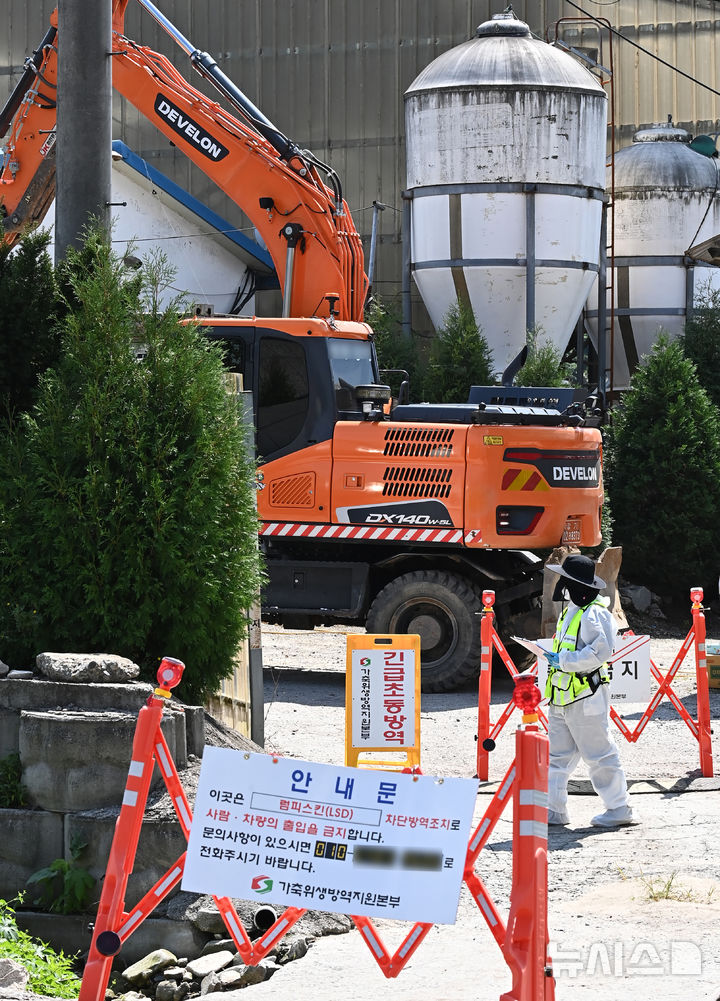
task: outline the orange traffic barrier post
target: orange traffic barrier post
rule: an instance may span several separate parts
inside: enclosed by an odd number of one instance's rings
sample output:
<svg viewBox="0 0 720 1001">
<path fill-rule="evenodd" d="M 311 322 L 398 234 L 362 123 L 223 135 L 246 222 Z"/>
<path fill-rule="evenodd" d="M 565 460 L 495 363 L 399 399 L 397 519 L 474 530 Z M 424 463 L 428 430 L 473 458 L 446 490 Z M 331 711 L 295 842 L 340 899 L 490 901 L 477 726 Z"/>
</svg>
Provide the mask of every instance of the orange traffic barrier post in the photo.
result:
<svg viewBox="0 0 720 1001">
<path fill-rule="evenodd" d="M 691 591 L 696 670 L 698 744 L 699 748 L 701 772 L 704 777 L 714 777 L 711 732 L 711 723 L 709 699 L 709 684 L 706 654 L 706 626 L 703 605 L 703 588 L 694 586 Z"/>
<path fill-rule="evenodd" d="M 189 836 L 192 814 L 168 746 L 160 727 L 164 706 L 182 677 L 184 663 L 166 656 L 162 661 L 157 673 L 158 685 L 139 712 L 133 743 L 131 759 L 119 816 L 115 828 L 90 948 L 82 978 L 79 1001 L 104 1001 L 113 960 L 129 937 L 181 880 L 184 872 L 185 854 L 180 857 L 133 908 L 126 912 L 125 901 L 128 879 L 132 872 L 154 766 L 157 762 L 185 837 Z M 305 912 L 303 908 L 288 908 L 258 940 L 251 942 L 230 899 L 214 897 L 227 928 L 244 961 L 249 965 L 255 964 L 266 955 Z"/>
<path fill-rule="evenodd" d="M 512 989 L 502 995 L 500 1001 L 552 1001 L 554 997 L 554 979 L 548 951 L 549 941 L 548 926 L 547 841 L 549 744 L 549 737 L 538 728 L 536 710 L 542 694 L 530 677 L 516 682 L 515 703 L 523 709 L 523 722 L 516 731 L 516 777 L 513 796 L 513 868 L 511 902 L 503 953 L 512 974 Z"/>
<path fill-rule="evenodd" d="M 490 721 L 490 712 L 492 681 L 492 668 L 493 648 L 497 651 L 510 675 L 516 683 L 520 674 L 505 647 L 493 624 L 495 592 L 490 589 L 482 592 L 483 608 L 481 622 L 481 665 L 478 695 L 478 714 L 476 768 L 476 775 L 480 780 L 487 781 L 489 776 L 489 754 L 495 747 L 498 736 L 516 708 L 516 704 L 512 698 L 501 712 L 500 716 L 493 726 Z M 542 726 L 547 732 L 547 717 L 538 707 L 537 714 Z"/>
</svg>

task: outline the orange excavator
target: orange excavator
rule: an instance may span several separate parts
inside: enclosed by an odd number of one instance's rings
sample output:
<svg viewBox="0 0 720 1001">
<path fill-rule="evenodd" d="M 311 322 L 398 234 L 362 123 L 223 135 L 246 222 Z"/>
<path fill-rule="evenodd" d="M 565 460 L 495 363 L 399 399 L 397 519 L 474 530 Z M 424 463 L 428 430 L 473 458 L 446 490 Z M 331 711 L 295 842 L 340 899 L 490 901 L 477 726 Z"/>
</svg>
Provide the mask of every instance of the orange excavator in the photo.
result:
<svg viewBox="0 0 720 1001">
<path fill-rule="evenodd" d="M 535 553 L 564 543 L 590 547 L 600 543 L 603 494 L 600 431 L 587 425 L 582 412 L 536 399 L 523 405 L 504 403 L 499 389 L 473 390 L 467 404 L 412 404 L 393 398 L 381 378 L 371 328 L 361 321 L 368 287 L 361 243 L 334 171 L 277 129 L 226 76 L 208 54 L 195 49 L 149 0 L 138 0 L 186 52 L 194 69 L 214 85 L 232 112 L 195 90 L 165 57 L 122 34 L 127 0 L 114 0 L 113 86 L 241 207 L 257 229 L 273 258 L 284 294 L 281 318 L 225 316 L 199 318 L 208 337 L 223 343 L 227 368 L 240 374 L 253 399 L 258 469 L 259 537 L 270 579 L 263 595 L 263 618 L 299 629 L 330 623 L 365 625 L 370 632 L 420 634 L 423 690 L 446 691 L 477 675 L 480 662 L 480 615 L 483 589 L 496 591 L 495 610 L 500 634 L 539 629 L 543 563 Z M 13 241 L 26 226 L 41 219 L 54 194 L 54 143 L 58 32 L 56 18 L 0 115 L 0 137 L 5 136 L 0 184 L 5 240 Z"/>
</svg>

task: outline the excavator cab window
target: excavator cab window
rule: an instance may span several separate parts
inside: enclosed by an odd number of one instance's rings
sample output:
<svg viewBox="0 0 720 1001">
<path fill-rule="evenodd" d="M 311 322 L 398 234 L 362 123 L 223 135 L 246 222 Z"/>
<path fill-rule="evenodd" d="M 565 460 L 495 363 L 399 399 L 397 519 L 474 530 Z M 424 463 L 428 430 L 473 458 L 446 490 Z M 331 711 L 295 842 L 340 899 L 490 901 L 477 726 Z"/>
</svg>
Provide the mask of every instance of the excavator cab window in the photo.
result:
<svg viewBox="0 0 720 1001">
<path fill-rule="evenodd" d="M 355 416 L 362 412 L 362 406 L 356 395 L 356 387 L 375 383 L 378 381 L 373 362 L 372 347 L 370 341 L 340 338 L 329 338 L 327 344 L 338 413 L 341 418 L 347 414 Z"/>
<path fill-rule="evenodd" d="M 257 428 L 257 450 L 260 455 L 267 456 L 287 446 L 298 436 L 306 421 L 309 405 L 309 384 L 305 352 L 300 344 L 288 339 L 265 337 L 260 342 L 258 373 Z"/>
</svg>

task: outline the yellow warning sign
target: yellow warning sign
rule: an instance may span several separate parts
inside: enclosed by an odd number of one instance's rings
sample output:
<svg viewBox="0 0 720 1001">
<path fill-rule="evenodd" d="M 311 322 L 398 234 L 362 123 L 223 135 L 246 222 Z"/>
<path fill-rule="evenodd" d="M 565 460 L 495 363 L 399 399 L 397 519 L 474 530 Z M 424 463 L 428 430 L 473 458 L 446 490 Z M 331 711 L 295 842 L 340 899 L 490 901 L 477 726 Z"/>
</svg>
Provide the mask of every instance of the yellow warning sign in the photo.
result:
<svg viewBox="0 0 720 1001">
<path fill-rule="evenodd" d="M 416 635 L 363 634 L 347 636 L 346 683 L 346 744 L 345 765 L 388 770 L 420 768 L 420 637 Z"/>
</svg>

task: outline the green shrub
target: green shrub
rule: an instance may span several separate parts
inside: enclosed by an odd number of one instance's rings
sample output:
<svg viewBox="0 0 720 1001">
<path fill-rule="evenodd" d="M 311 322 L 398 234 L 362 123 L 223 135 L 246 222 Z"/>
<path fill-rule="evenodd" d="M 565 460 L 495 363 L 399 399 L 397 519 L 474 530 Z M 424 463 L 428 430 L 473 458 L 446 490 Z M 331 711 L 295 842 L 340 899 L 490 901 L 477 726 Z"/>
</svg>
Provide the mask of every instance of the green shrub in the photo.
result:
<svg viewBox="0 0 720 1001">
<path fill-rule="evenodd" d="M 27 662 L 40 650 L 108 651 L 129 657 L 141 665 L 144 677 L 153 680 L 160 658 L 167 653 L 187 663 L 180 694 L 187 702 L 215 691 L 221 678 L 228 676 L 247 624 L 246 613 L 261 581 L 253 490 L 253 468 L 245 453 L 243 424 L 237 400 L 225 392 L 220 352 L 191 324 L 180 324 L 175 307 L 160 311 L 156 292 L 167 276 L 161 266 L 146 268 L 132 279 L 98 234 L 91 234 L 81 253 L 71 252 L 63 281 L 71 307 L 62 324 L 63 350 L 57 366 L 43 377 L 36 407 L 0 447 L 0 625 L 8 658 Z M 140 362 L 133 348 L 140 344 L 146 357 Z"/>
<path fill-rule="evenodd" d="M 424 385 L 424 399 L 430 402 L 456 403 L 467 402 L 471 385 L 490 385 L 494 382 L 492 354 L 486 340 L 477 324 L 471 306 L 459 299 L 447 312 L 443 324 L 432 344 Z"/>
<path fill-rule="evenodd" d="M 695 366 L 683 353 L 682 344 L 663 335 L 632 378 L 631 388 L 611 415 L 606 463 L 614 521 L 615 542 L 623 546 L 623 572 L 632 579 L 651 584 L 654 590 L 671 597 L 687 600 L 690 587 L 698 583 L 714 591 L 717 583 L 720 524 L 718 517 L 718 492 L 720 488 L 720 420 L 717 411 L 699 382 Z"/>
<path fill-rule="evenodd" d="M 28 410 L 36 399 L 38 376 L 57 360 L 59 345 L 56 323 L 60 302 L 51 261 L 46 251 L 50 235 L 36 231 L 23 237 L 13 252 L 8 245 L 0 243 L 0 407 L 3 413 Z"/>
<path fill-rule="evenodd" d="M 683 339 L 685 354 L 695 363 L 699 380 L 716 406 L 720 407 L 720 290 L 711 288 L 709 284 L 700 288 L 698 298 L 699 305 L 695 308 L 693 316 L 686 324 Z"/>
<path fill-rule="evenodd" d="M 538 327 L 527 332 L 528 355 L 525 363 L 517 373 L 513 381 L 515 385 L 522 387 L 560 387 L 564 385 L 572 385 L 574 381 L 574 375 L 573 366 L 562 362 L 562 353 L 551 340 L 542 341 L 542 328 Z"/>
<path fill-rule="evenodd" d="M 409 337 L 404 333 L 399 313 L 395 305 L 382 302 L 378 297 L 374 297 L 366 311 L 365 319 L 372 329 L 380 369 L 403 370 L 407 372 L 410 380 L 411 399 L 416 400 L 420 398 L 422 383 L 420 375 L 421 366 L 418 348 L 414 337 Z M 396 395 L 402 377 L 388 376 L 388 382 Z"/>
<path fill-rule="evenodd" d="M 0 808 L 18 809 L 24 806 L 26 802 L 26 793 L 21 781 L 22 771 L 19 753 L 13 753 L 0 760 Z"/>
<path fill-rule="evenodd" d="M 12 903 L 0 898 L 0 958 L 7 958 L 16 962 L 23 966 L 29 974 L 28 988 L 36 994 L 50 998 L 67 999 L 73 1001 L 79 996 L 80 980 L 74 973 L 74 958 L 66 955 L 61 951 L 57 952 L 45 943 L 34 940 L 30 935 L 18 928 Z"/>
</svg>

